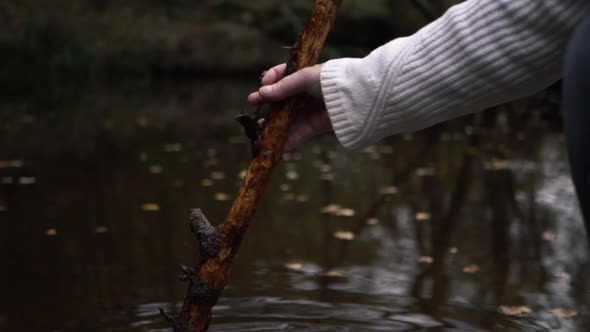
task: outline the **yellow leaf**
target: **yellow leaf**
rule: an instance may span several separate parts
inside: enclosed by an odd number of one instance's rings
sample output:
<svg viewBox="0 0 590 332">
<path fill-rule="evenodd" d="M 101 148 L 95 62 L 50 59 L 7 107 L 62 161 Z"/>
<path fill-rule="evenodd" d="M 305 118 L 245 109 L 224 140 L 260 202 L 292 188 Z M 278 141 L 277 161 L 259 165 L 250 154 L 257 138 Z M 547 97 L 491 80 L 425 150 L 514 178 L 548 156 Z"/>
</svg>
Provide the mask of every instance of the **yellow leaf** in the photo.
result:
<svg viewBox="0 0 590 332">
<path fill-rule="evenodd" d="M 432 264 L 434 261 L 433 257 L 429 256 L 422 256 L 419 258 L 419 262 L 421 263 L 428 264 Z"/>
<path fill-rule="evenodd" d="M 356 212 L 352 209 L 344 208 L 340 208 L 336 213 L 337 216 L 351 217 L 355 215 Z"/>
<path fill-rule="evenodd" d="M 295 171 L 287 171 L 285 175 L 287 179 L 293 181 L 299 179 L 299 174 Z"/>
<path fill-rule="evenodd" d="M 214 197 L 215 197 L 215 200 L 220 201 L 227 201 L 231 198 L 225 193 L 223 193 L 219 192 L 221 193 L 216 193 Z"/>
<path fill-rule="evenodd" d="M 149 168 L 149 172 L 153 174 L 158 174 L 163 172 L 163 166 L 161 165 L 157 165 L 158 164 L 154 165 L 150 165 Z"/>
<path fill-rule="evenodd" d="M 345 276 L 341 273 L 337 271 L 334 270 L 330 270 L 323 273 L 322 274 L 323 277 L 338 278 L 343 277 Z"/>
<path fill-rule="evenodd" d="M 338 239 L 343 240 L 349 241 L 354 239 L 355 238 L 355 234 L 351 232 L 347 231 L 338 231 L 334 233 L 333 236 Z"/>
<path fill-rule="evenodd" d="M 557 235 L 555 231 L 549 230 L 547 230 L 543 232 L 542 235 L 543 240 L 548 241 L 552 241 L 556 239 Z"/>
<path fill-rule="evenodd" d="M 474 264 L 469 264 L 471 265 L 468 265 L 463 268 L 463 272 L 466 273 L 470 274 L 474 274 L 480 271 L 480 269 L 478 265 Z"/>
<path fill-rule="evenodd" d="M 426 221 L 430 219 L 431 217 L 430 213 L 426 212 L 419 212 L 415 214 L 415 219 L 418 221 Z"/>
<path fill-rule="evenodd" d="M 156 203 L 146 203 L 142 205 L 142 209 L 143 211 L 154 212 L 160 211 L 160 206 Z"/>
<path fill-rule="evenodd" d="M 565 318 L 571 318 L 577 316 L 578 312 L 572 309 L 562 308 L 555 308 L 551 310 L 550 310 L 552 314 L 558 317 Z"/>
<path fill-rule="evenodd" d="M 297 271 L 302 269 L 303 268 L 303 264 L 298 262 L 292 262 L 290 263 L 285 263 L 284 266 L 288 269 L 293 270 L 297 270 Z"/>
<path fill-rule="evenodd" d="M 385 187 L 380 190 L 380 194 L 383 195 L 393 195 L 398 193 L 398 188 L 394 186 L 388 186 L 390 187 Z"/>
<path fill-rule="evenodd" d="M 499 307 L 500 312 L 506 315 L 510 315 L 512 316 L 524 314 L 532 313 L 532 311 L 529 307 L 525 306 L 504 306 L 504 305 Z"/>
<path fill-rule="evenodd" d="M 380 221 L 376 218 L 371 218 L 367 219 L 366 223 L 369 225 L 377 225 L 379 222 Z"/>
<path fill-rule="evenodd" d="M 104 226 L 98 226 L 95 228 L 95 232 L 100 234 L 105 233 L 107 233 L 109 231 L 108 227 Z"/>
<path fill-rule="evenodd" d="M 225 178 L 225 173 L 220 171 L 214 171 L 213 173 L 212 171 L 210 177 L 214 180 L 221 180 Z"/>
<path fill-rule="evenodd" d="M 329 214 L 333 214 L 338 213 L 336 212 L 340 210 L 340 205 L 336 204 L 329 204 L 329 205 L 322 207 L 320 210 L 321 213 Z"/>
<path fill-rule="evenodd" d="M 20 177 L 18 181 L 19 181 L 19 184 L 26 185 L 30 185 L 35 184 L 37 180 L 36 179 L 35 177 Z"/>
</svg>

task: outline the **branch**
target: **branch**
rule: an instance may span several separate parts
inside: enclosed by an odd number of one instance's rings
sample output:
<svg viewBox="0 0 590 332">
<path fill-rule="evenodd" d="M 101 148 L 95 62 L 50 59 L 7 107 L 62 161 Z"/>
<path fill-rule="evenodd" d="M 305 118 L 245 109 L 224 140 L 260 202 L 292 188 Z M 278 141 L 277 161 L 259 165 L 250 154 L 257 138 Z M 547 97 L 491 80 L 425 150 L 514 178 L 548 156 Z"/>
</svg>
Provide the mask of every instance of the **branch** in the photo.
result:
<svg viewBox="0 0 590 332">
<path fill-rule="evenodd" d="M 271 116 L 257 143 L 257 152 L 249 167 L 243 183 L 224 222 L 216 230 L 198 208 L 192 211 L 190 224 L 199 241 L 200 257 L 198 264 L 194 269 L 182 265 L 181 279 L 189 282 L 189 287 L 180 312 L 177 316 L 164 315 L 173 326 L 175 332 L 202 332 L 207 331 L 211 318 L 211 310 L 216 303 L 228 280 L 231 265 L 274 168 L 282 158 L 287 132 L 294 119 L 296 107 L 303 102 L 303 96 L 297 96 L 280 103 L 272 105 Z M 313 10 L 304 30 L 291 50 L 286 72 L 286 75 L 316 63 L 322 46 L 333 23 L 342 0 L 316 0 Z"/>
</svg>

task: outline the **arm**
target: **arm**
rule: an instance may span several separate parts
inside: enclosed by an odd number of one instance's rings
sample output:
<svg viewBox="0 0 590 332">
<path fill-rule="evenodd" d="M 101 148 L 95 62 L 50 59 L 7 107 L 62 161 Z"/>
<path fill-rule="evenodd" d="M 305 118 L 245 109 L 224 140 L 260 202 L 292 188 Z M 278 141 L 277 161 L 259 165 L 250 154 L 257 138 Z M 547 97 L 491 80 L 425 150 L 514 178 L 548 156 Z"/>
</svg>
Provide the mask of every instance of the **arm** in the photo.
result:
<svg viewBox="0 0 590 332">
<path fill-rule="evenodd" d="M 321 71 L 321 88 L 332 126 L 341 144 L 350 149 L 360 148 L 392 134 L 414 131 L 456 117 L 481 110 L 534 93 L 559 79 L 567 42 L 577 23 L 589 13 L 590 2 L 583 0 L 470 0 L 451 8 L 445 15 L 410 37 L 397 39 L 377 49 L 363 59 L 339 59 L 326 62 Z"/>
</svg>

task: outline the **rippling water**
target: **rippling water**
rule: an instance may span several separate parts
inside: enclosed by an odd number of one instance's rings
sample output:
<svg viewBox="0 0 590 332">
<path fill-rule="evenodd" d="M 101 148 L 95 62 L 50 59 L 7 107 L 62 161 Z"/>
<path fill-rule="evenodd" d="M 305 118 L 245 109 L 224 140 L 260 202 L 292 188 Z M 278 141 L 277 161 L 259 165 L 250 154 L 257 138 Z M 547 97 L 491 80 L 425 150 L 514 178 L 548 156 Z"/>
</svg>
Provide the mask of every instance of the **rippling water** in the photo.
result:
<svg viewBox="0 0 590 332">
<path fill-rule="evenodd" d="M 562 137 L 552 120 L 516 120 L 514 113 L 498 110 L 487 115 L 460 120 L 416 134 L 395 137 L 355 153 L 342 151 L 332 137 L 319 138 L 286 157 L 275 173 L 241 249 L 226 290 L 214 312 L 212 331 L 585 331 L 588 323 L 587 245 L 564 157 Z M 177 310 L 186 290 L 177 279 L 178 265 L 196 262 L 196 247 L 187 225 L 189 208 L 200 207 L 214 223 L 222 220 L 241 181 L 240 176 L 249 159 L 249 146 L 233 119 L 251 86 L 235 82 L 213 81 L 179 85 L 91 91 L 80 95 L 10 101 L 0 105 L 0 234 L 2 269 L 0 276 L 0 331 L 170 331 L 157 309 Z"/>
</svg>

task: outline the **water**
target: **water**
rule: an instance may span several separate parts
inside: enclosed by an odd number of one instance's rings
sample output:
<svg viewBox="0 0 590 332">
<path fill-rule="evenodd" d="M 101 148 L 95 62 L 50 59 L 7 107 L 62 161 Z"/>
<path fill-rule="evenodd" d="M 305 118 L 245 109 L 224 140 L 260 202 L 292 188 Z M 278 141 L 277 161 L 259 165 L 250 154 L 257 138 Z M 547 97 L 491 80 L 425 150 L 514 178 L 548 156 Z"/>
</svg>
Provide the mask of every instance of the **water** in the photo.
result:
<svg viewBox="0 0 590 332">
<path fill-rule="evenodd" d="M 584 331 L 589 322 L 586 241 L 565 162 L 562 137 L 553 120 L 516 121 L 511 114 L 458 120 L 446 126 L 411 135 L 401 135 L 356 153 L 344 152 L 332 137 L 322 137 L 285 156 L 266 192 L 235 263 L 229 285 L 214 312 L 212 331 Z M 222 220 L 240 183 L 240 175 L 249 160 L 249 146 L 232 116 L 242 110 L 251 84 L 212 80 L 188 83 L 92 89 L 83 93 L 54 92 L 6 101 L 0 107 L 0 234 L 2 269 L 0 276 L 0 331 L 170 331 L 156 308 L 177 309 L 187 287 L 177 279 L 179 264 L 194 264 L 197 248 L 187 226 L 189 208 L 200 207 L 214 223 Z"/>
</svg>

